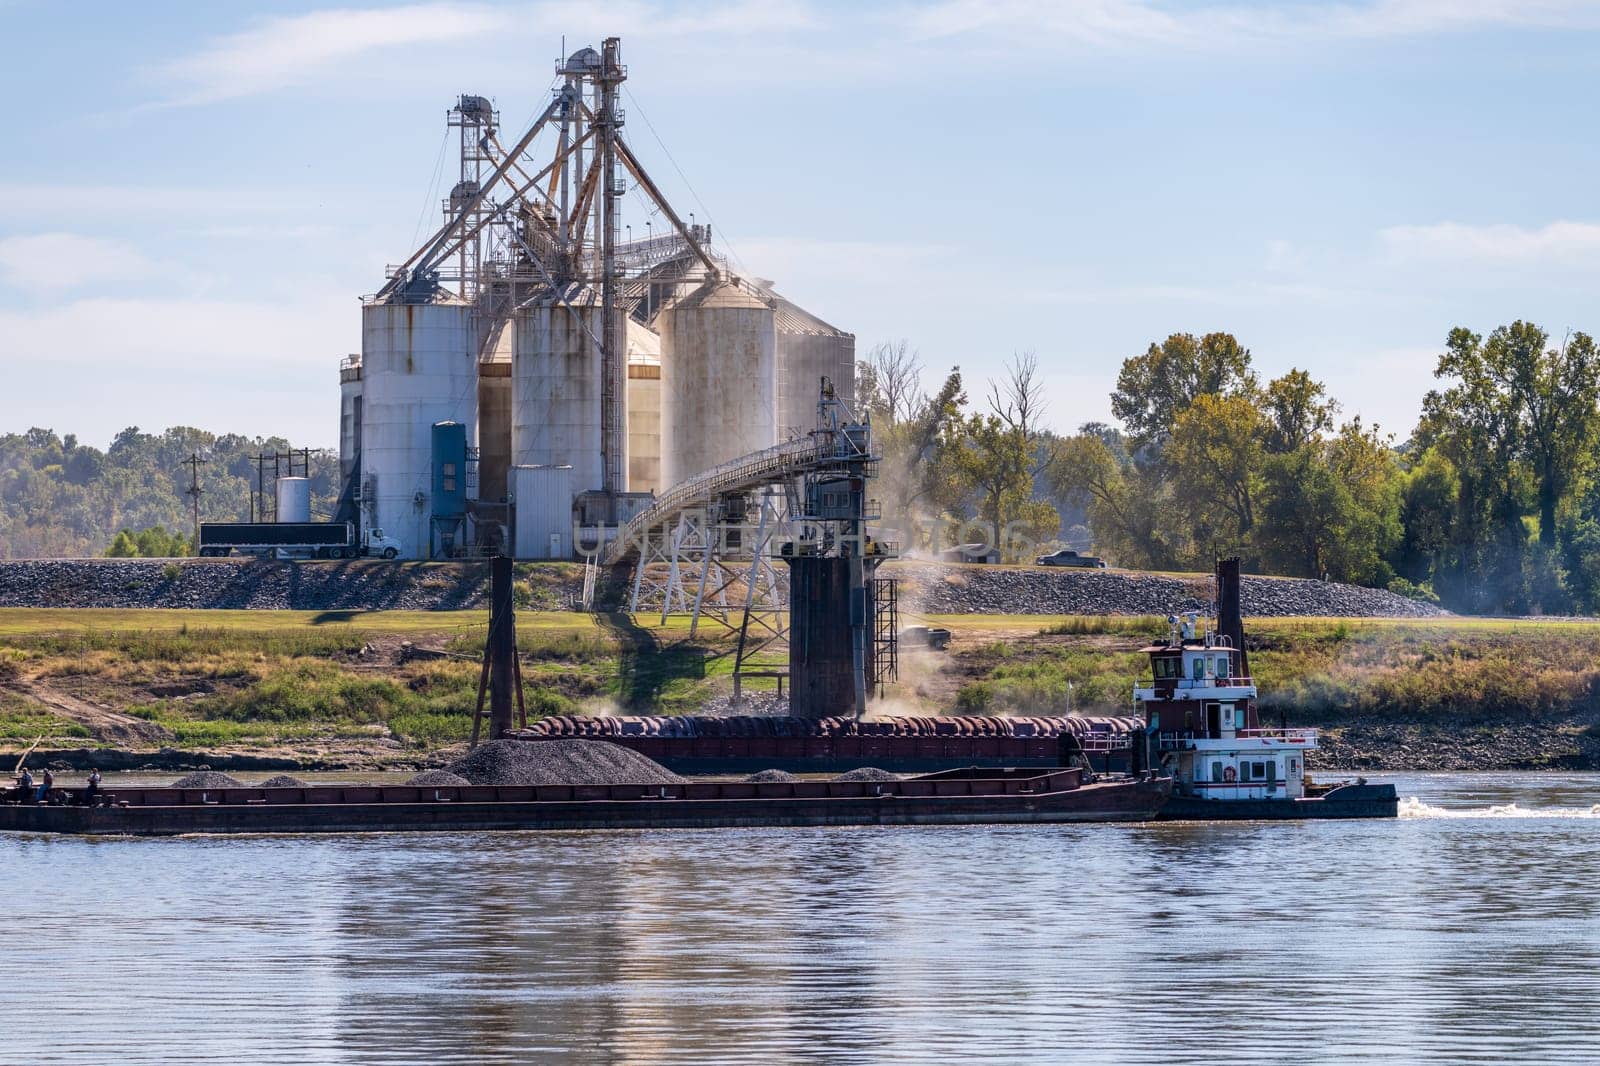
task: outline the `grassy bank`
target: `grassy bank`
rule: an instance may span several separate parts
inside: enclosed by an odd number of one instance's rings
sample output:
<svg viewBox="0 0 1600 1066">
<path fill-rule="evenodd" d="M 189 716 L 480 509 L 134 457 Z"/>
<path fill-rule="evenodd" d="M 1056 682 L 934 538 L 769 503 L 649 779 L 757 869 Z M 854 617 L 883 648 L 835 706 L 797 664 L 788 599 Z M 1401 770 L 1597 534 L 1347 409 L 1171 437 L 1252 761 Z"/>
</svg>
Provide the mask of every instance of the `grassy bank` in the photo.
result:
<svg viewBox="0 0 1600 1066">
<path fill-rule="evenodd" d="M 148 725 L 151 743 L 178 747 L 368 751 L 397 758 L 460 741 L 470 733 L 487 618 L 484 612 L 256 612 L 236 611 L 4 610 L 0 612 L 0 742 L 45 737 L 47 746 L 100 742 L 126 746 L 125 730 L 97 728 L 125 717 Z M 725 638 L 688 642 L 686 620 L 673 618 L 666 625 L 640 626 L 626 619 L 561 612 L 523 612 L 518 621 L 528 715 L 630 707 L 693 708 L 705 699 L 732 667 Z"/>
<path fill-rule="evenodd" d="M 353 761 L 404 761 L 465 738 L 470 729 L 486 620 L 483 612 L 328 612 L 0 610 L 0 748 L 17 748 L 43 734 L 47 747 L 104 745 L 347 754 Z M 1415 745 L 1417 733 L 1475 737 L 1488 744 L 1522 729 L 1517 765 L 1538 761 L 1540 744 L 1557 754 L 1600 741 L 1600 622 L 1451 619 L 1425 621 L 1318 619 L 1255 621 L 1250 624 L 1251 661 L 1269 717 L 1331 728 L 1330 741 L 1355 760 L 1382 757 L 1363 748 L 1367 737 L 1400 737 L 1373 743 Z M 949 653 L 906 651 L 890 710 L 995 713 L 1118 712 L 1130 709 L 1130 687 L 1147 665 L 1137 648 L 1166 629 L 1160 618 L 963 615 L 927 619 L 956 633 Z M 732 665 L 732 635 L 709 626 L 692 642 L 682 617 L 662 624 L 565 612 L 523 612 L 518 621 L 529 715 L 595 710 L 689 712 L 726 688 Z"/>
</svg>

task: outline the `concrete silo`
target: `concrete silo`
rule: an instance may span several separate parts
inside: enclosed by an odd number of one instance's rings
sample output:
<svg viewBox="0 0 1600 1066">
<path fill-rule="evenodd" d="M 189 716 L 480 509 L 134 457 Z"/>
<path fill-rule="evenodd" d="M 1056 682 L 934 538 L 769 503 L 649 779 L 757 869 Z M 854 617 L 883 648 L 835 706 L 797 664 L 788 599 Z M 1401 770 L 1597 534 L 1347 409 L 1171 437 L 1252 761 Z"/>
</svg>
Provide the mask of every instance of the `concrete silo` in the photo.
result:
<svg viewBox="0 0 1600 1066">
<path fill-rule="evenodd" d="M 544 290 L 515 319 L 511 410 L 513 467 L 570 467 L 569 484 L 572 496 L 604 487 L 602 411 L 603 369 L 598 340 L 602 335 L 602 315 L 599 295 L 592 289 L 576 283 Z M 560 530 L 544 531 L 570 533 L 570 520 Z M 521 537 L 534 536 L 536 531 L 522 530 Z M 573 500 L 564 501 L 568 514 Z"/>
<path fill-rule="evenodd" d="M 349 480 L 358 460 L 362 441 L 363 387 L 361 358 L 359 354 L 351 354 L 342 360 L 339 367 L 341 399 L 340 424 L 340 491 Z"/>
<path fill-rule="evenodd" d="M 486 342 L 479 362 L 477 446 L 479 450 L 478 473 L 478 500 L 497 502 L 506 499 L 512 455 L 512 403 L 513 331 L 509 322 L 500 321 Z"/>
<path fill-rule="evenodd" d="M 660 492 L 664 487 L 661 478 L 661 342 L 658 334 L 630 318 L 627 323 L 627 375 L 628 490 L 633 493 Z"/>
<path fill-rule="evenodd" d="M 669 487 L 711 467 L 775 443 L 777 370 L 774 312 L 770 302 L 748 288 L 729 282 L 712 281 L 667 304 L 654 320 L 661 337 L 662 484 Z"/>
<path fill-rule="evenodd" d="M 855 336 L 832 326 L 778 295 L 775 314 L 778 367 L 778 437 L 783 440 L 816 429 L 820 379 L 827 376 L 833 383 L 838 397 L 849 407 L 853 407 L 855 376 Z"/>
<path fill-rule="evenodd" d="M 363 525 L 368 531 L 378 529 L 401 542 L 403 558 L 426 558 L 429 549 L 433 469 L 432 425 L 451 420 L 475 428 L 478 414 L 478 373 L 470 304 L 455 302 L 430 303 L 372 303 L 363 307 L 361 482 Z"/>
</svg>

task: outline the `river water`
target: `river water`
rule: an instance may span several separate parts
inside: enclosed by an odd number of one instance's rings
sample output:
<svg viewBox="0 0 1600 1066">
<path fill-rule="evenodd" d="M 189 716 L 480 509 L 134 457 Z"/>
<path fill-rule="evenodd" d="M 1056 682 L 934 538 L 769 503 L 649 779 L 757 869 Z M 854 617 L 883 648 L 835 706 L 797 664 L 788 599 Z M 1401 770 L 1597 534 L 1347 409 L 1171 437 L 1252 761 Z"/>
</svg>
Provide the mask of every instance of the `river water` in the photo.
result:
<svg viewBox="0 0 1600 1066">
<path fill-rule="evenodd" d="M 1393 775 L 1407 801 L 1399 822 L 1183 823 L 1119 826 L 88 840 L 0 835 L 0 939 L 10 958 L 0 989 L 0 1063 L 777 1063 L 1598 1062 L 1600 1047 L 1600 775 Z"/>
</svg>

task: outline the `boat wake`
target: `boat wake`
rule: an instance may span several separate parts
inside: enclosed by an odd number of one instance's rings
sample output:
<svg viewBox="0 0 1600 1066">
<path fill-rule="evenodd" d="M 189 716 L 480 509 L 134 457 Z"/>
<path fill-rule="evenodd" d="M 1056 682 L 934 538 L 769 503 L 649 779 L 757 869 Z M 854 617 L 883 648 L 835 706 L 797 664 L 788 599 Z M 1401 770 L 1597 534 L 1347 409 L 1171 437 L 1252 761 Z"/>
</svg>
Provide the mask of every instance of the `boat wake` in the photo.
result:
<svg viewBox="0 0 1600 1066">
<path fill-rule="evenodd" d="M 1397 810 L 1399 818 L 1422 819 L 1470 819 L 1493 818 L 1528 819 L 1600 819 L 1600 804 L 1587 807 L 1522 807 L 1513 802 L 1508 804 L 1474 808 L 1446 808 L 1430 805 L 1413 796 L 1402 799 Z"/>
</svg>

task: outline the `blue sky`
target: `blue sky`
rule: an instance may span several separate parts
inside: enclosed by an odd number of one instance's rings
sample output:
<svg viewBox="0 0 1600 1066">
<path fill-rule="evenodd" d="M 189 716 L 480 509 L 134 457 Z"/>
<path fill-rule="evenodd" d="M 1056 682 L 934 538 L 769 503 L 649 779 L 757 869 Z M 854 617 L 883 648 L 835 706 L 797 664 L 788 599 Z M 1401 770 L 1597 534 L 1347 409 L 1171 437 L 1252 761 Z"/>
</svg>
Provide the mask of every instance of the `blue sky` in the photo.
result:
<svg viewBox="0 0 1600 1066">
<path fill-rule="evenodd" d="M 1532 318 L 1554 333 L 1600 330 L 1600 211 L 1595 192 L 1600 165 L 1600 2 L 1573 0 L 1349 0 L 1343 3 L 946 0 L 924 4 L 768 2 L 324 5 L 276 2 L 111 4 L 0 0 L 0 90 L 12 105 L 0 166 L 0 431 L 45 425 L 101 445 L 126 424 L 279 433 L 308 446 L 337 442 L 337 358 L 359 347 L 358 302 L 437 220 L 445 110 L 461 91 L 490 95 L 511 127 L 543 107 L 560 50 L 619 34 L 630 73 L 627 135 L 680 210 L 711 222 L 738 264 L 870 345 L 906 337 L 934 375 L 959 363 L 974 398 L 1014 350 L 1036 349 L 1049 378 L 1049 419 L 1061 430 L 1110 415 L 1107 397 L 1120 362 L 1173 331 L 1233 331 L 1269 376 L 1300 365 L 1327 383 L 1346 410 L 1406 434 L 1447 330 Z"/>
</svg>

